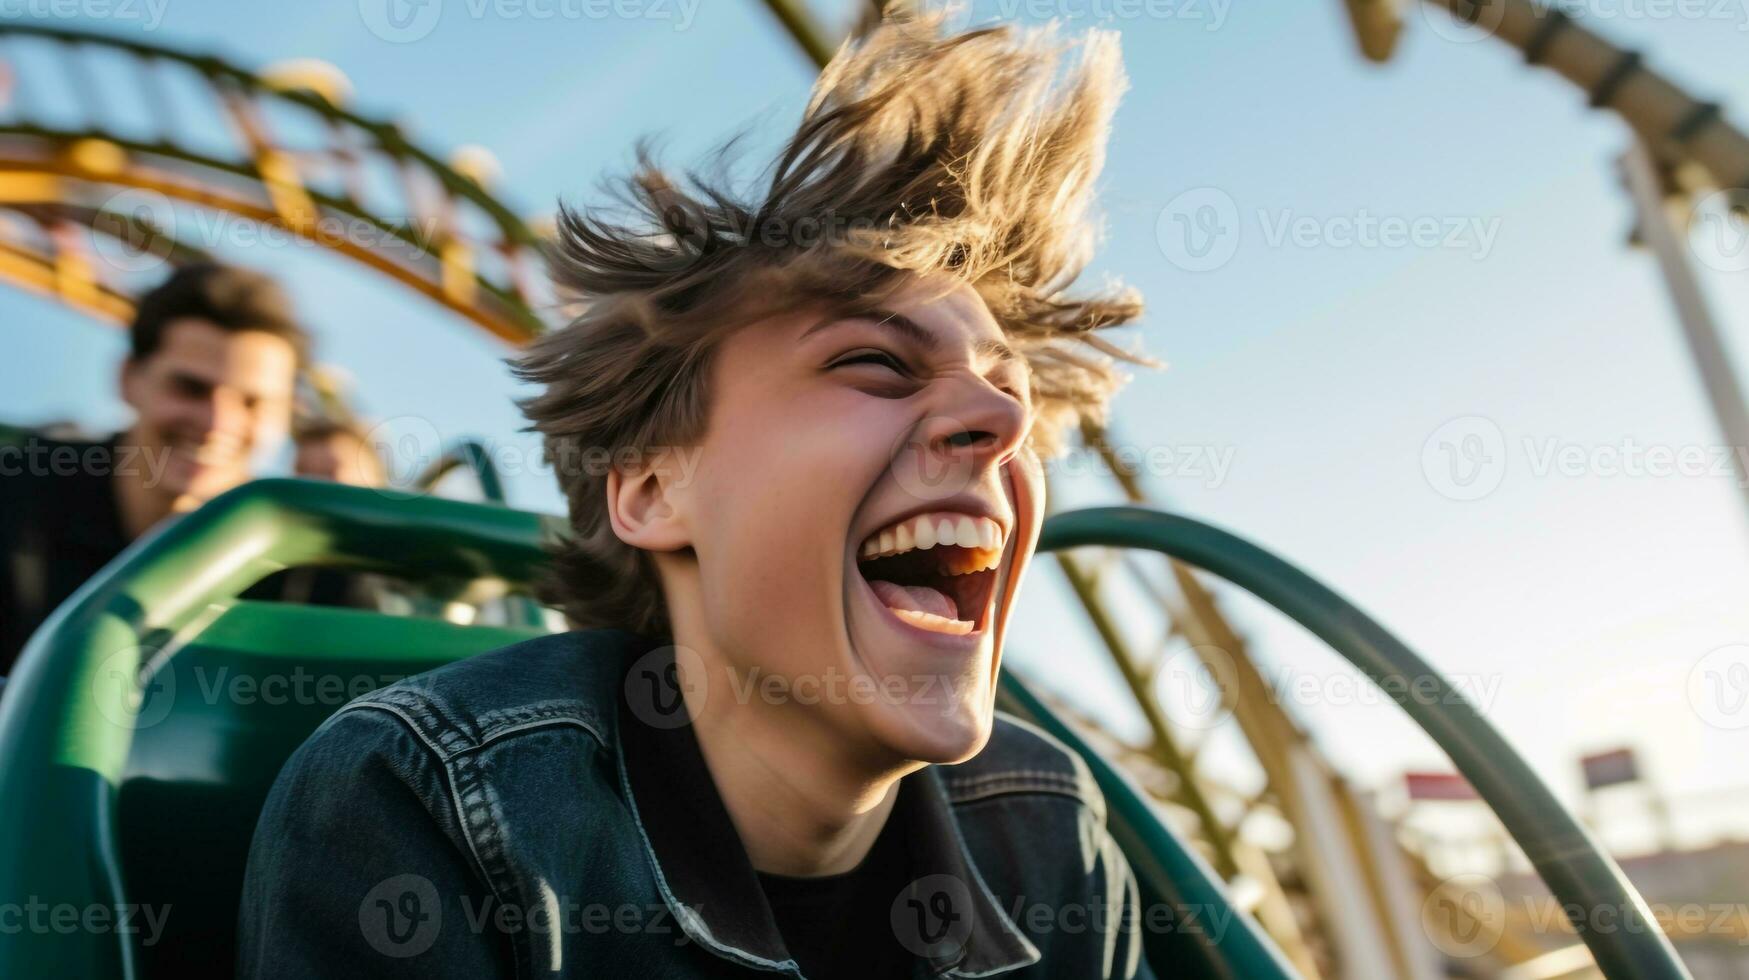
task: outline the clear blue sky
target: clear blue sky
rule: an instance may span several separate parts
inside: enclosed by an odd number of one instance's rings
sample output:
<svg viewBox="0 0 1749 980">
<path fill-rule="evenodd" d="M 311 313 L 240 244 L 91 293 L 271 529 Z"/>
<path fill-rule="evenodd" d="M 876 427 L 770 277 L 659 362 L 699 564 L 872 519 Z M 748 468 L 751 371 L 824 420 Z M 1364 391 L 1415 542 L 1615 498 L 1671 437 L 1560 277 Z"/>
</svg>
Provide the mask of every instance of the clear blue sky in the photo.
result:
<svg viewBox="0 0 1749 980">
<path fill-rule="evenodd" d="M 1150 303 L 1142 338 L 1171 368 L 1139 376 L 1116 405 L 1116 439 L 1202 470 L 1154 477 L 1150 486 L 1171 507 L 1243 533 L 1323 577 L 1485 698 L 1490 715 L 1564 795 L 1577 790 L 1576 754 L 1628 743 L 1662 786 L 1680 796 L 1749 784 L 1749 714 L 1707 717 L 1687 685 L 1710 651 L 1749 640 L 1749 528 L 1742 496 L 1728 477 L 1537 471 L 1548 448 L 1713 447 L 1721 443 L 1649 255 L 1625 247 L 1631 214 L 1613 167 L 1627 133 L 1564 82 L 1493 41 L 1457 42 L 1414 8 L 1396 60 L 1382 69 L 1359 61 L 1338 0 L 1302 4 L 980 0 L 972 16 L 1066 14 L 1073 29 L 1101 23 L 1121 31 L 1132 88 L 1119 114 L 1104 185 L 1108 243 L 1094 271 L 1138 285 Z M 141 18 L 87 26 L 230 55 L 247 66 L 306 56 L 337 64 L 355 84 L 359 111 L 396 118 L 438 151 L 481 143 L 503 162 L 502 195 L 531 216 L 550 212 L 559 196 L 587 203 L 601 175 L 623 169 L 634 138 L 652 134 L 682 164 L 742 125 L 767 146 L 797 117 L 813 72 L 756 0 L 641 0 L 645 18 L 588 18 L 581 2 L 446 0 L 428 36 L 393 44 L 366 26 L 378 0 L 297 3 L 140 0 Z M 377 419 L 524 446 L 501 348 L 421 298 L 302 247 L 231 252 L 292 282 L 328 359 L 357 378 L 359 407 Z M 44 301 L 6 291 L 0 301 L 12 356 L 0 361 L 0 417 L 16 421 L 71 417 L 96 428 L 124 421 L 110 385 L 120 338 Z M 1286 621 L 1228 590 L 1223 601 L 1272 672 L 1289 668 L 1320 692 L 1290 706 L 1343 768 L 1368 785 L 1441 759 L 1389 706 L 1351 704 L 1334 658 Z M 1749 120 L 1749 4 L 1696 20 L 1632 17 L 1633 6 L 1594 0 L 1595 26 L 1743 121 Z M 1011 662 L 1125 724 L 1110 674 L 1052 567 L 1040 563 Z M 1477 417 L 1455 435 L 1498 433 L 1506 467 L 1497 489 L 1475 501 L 1443 496 L 1423 450 L 1449 421 Z M 1735 350 L 1749 348 L 1746 274 L 1703 271 L 1705 289 Z M 1343 244 L 1344 221 L 1430 221 L 1432 244 Z M 1231 255 L 1210 270 L 1175 243 L 1177 212 L 1198 228 L 1225 227 Z M 558 498 L 541 473 L 512 476 L 514 503 L 552 510 Z M 1065 482 L 1063 504 L 1115 500 L 1109 480 Z M 814 0 L 822 21 L 845 23 L 849 0 Z"/>
</svg>

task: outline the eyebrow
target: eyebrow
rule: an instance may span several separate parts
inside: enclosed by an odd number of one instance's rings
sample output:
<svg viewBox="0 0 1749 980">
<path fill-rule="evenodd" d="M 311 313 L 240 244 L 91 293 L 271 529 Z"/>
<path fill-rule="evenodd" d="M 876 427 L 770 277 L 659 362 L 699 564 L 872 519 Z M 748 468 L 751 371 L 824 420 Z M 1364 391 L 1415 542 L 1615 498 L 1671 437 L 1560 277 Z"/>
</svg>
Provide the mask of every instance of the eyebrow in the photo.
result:
<svg viewBox="0 0 1749 980">
<path fill-rule="evenodd" d="M 939 349 L 941 342 L 938 334 L 897 311 L 876 309 L 829 317 L 812 326 L 802 335 L 803 339 L 821 330 L 853 321 L 863 321 L 886 327 L 930 351 Z M 1011 347 L 998 340 L 990 339 L 977 342 L 973 347 L 975 354 L 1005 362 L 1020 360 L 1018 355 Z"/>
</svg>

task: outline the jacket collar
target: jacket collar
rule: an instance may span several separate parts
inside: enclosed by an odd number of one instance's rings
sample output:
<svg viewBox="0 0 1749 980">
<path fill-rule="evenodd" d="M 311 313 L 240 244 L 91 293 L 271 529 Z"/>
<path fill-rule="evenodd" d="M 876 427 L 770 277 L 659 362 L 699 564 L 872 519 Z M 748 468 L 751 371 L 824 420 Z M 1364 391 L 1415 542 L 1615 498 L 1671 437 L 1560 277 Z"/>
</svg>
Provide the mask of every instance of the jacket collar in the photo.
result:
<svg viewBox="0 0 1749 980">
<path fill-rule="evenodd" d="M 620 783 L 663 897 L 685 932 L 719 956 L 756 968 L 794 972 L 799 969 L 786 949 L 755 872 L 705 764 L 677 688 L 672 647 L 634 649 L 624 668 L 615 725 Z M 891 924 L 900 942 L 926 963 L 932 976 L 983 977 L 1036 963 L 1042 956 L 1001 909 L 968 854 L 936 766 L 908 775 L 890 816 L 906 838 L 911 862 L 910 885 L 893 900 Z"/>
</svg>

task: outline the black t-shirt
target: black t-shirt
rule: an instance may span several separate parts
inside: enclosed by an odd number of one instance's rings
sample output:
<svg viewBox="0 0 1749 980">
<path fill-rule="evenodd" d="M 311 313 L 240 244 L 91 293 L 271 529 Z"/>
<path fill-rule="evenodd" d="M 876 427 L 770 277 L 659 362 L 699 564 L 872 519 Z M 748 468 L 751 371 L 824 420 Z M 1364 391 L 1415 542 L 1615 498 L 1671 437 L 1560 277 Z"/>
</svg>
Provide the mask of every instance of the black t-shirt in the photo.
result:
<svg viewBox="0 0 1749 980">
<path fill-rule="evenodd" d="M 114 437 L 97 443 L 51 439 L 35 433 L 0 427 L 0 676 L 9 675 L 22 646 L 51 612 L 130 543 L 123 529 L 115 489 L 117 467 L 145 465 L 125 452 L 118 453 Z"/>
<path fill-rule="evenodd" d="M 957 840 L 930 839 L 944 831 L 922 817 L 930 800 L 925 771 L 914 772 L 899 782 L 899 795 L 870 851 L 854 870 L 839 875 L 799 878 L 760 873 L 754 868 L 718 792 L 680 698 L 672 658 L 643 677 L 629 673 L 623 681 L 619 729 L 632 799 L 655 859 L 675 901 L 709 911 L 729 941 L 774 961 L 787 953 L 796 960 L 806 980 L 905 980 L 915 974 L 919 957 L 902 944 L 893 924 L 893 906 L 915 878 L 917 857 L 937 848 L 960 846 Z"/>
<path fill-rule="evenodd" d="M 759 872 L 757 876 L 787 949 L 796 959 L 806 980 L 903 980 L 910 975 L 914 957 L 901 946 L 891 923 L 891 906 L 908 884 L 909 855 L 897 820 L 889 819 L 869 852 L 855 869 L 839 874 L 816 877 L 790 877 Z"/>
</svg>

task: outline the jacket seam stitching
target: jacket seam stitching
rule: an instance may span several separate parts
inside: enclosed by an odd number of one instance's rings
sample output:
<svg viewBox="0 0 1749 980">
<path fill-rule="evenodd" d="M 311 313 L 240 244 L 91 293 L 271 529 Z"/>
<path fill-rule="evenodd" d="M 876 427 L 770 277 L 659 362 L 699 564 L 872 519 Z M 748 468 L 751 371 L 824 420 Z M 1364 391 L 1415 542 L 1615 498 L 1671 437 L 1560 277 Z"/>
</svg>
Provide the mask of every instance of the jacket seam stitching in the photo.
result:
<svg viewBox="0 0 1749 980">
<path fill-rule="evenodd" d="M 469 743 L 479 740 L 477 734 L 470 734 L 453 718 L 449 716 L 444 704 L 409 687 L 383 689 L 370 695 L 369 699 L 344 706 L 342 710 L 376 707 L 394 714 L 420 735 L 445 764 L 458 749 L 447 748 L 444 744 Z M 412 713 L 417 708 L 426 718 L 424 722 L 413 717 Z"/>
<path fill-rule="evenodd" d="M 487 795 L 481 792 L 479 801 L 468 804 L 457 782 L 458 775 L 465 777 L 472 784 L 478 784 L 479 778 L 473 771 L 457 774 L 454 762 L 445 766 L 452 802 L 458 813 L 462 834 L 475 854 L 490 885 L 502 904 L 527 909 L 516 881 L 503 860 L 503 848 Z M 530 934 L 525 930 L 519 930 L 519 935 L 511 942 L 517 954 L 512 957 L 515 973 L 519 976 L 525 975 L 524 962 L 532 967 L 535 961 Z M 480 834 L 483 839 L 477 843 L 471 814 L 475 812 L 484 814 Z M 492 866 L 487 864 L 481 848 L 489 845 L 497 857 Z M 456 760 L 471 770 L 479 763 L 471 754 Z"/>
<path fill-rule="evenodd" d="M 534 720 L 516 725 L 494 730 L 490 735 L 456 751 L 455 756 L 471 755 L 494 745 L 498 742 L 521 734 L 547 727 L 577 727 L 588 733 L 596 742 L 599 747 L 605 749 L 605 742 L 599 732 L 585 720 L 577 717 L 558 716 L 551 718 Z"/>
<path fill-rule="evenodd" d="M 948 776 L 948 780 L 957 785 L 974 785 L 983 783 L 1015 780 L 1036 779 L 1045 782 L 1064 782 L 1079 785 L 1081 780 L 1078 774 L 1049 770 L 1027 769 L 1029 770 L 1006 770 L 1001 772 L 962 776 L 954 775 Z"/>
<path fill-rule="evenodd" d="M 949 968 L 949 973 L 957 973 L 962 976 L 983 976 L 1031 966 L 1043 961 L 1043 954 L 1018 925 L 1009 918 L 986 881 L 967 845 L 964 830 L 957 819 L 949 822 L 957 845 L 974 881 L 993 910 L 1000 925 L 1017 940 L 1027 961 L 1001 964 L 984 973 L 970 974 L 960 972 L 958 963 Z"/>
<path fill-rule="evenodd" d="M 559 720 L 576 721 L 596 734 L 596 726 L 591 723 L 582 703 L 574 699 L 550 699 L 530 702 L 483 711 L 472 719 L 479 732 L 480 741 L 489 741 L 503 731 L 513 731 L 535 723 Z"/>
<path fill-rule="evenodd" d="M 782 961 L 770 960 L 719 939 L 700 914 L 684 903 L 674 894 L 644 826 L 632 788 L 622 749 L 618 759 L 621 790 L 626 799 L 627 808 L 650 866 L 659 893 L 676 916 L 682 930 L 703 946 L 714 950 L 722 957 L 743 966 L 787 974 L 793 968 L 800 969 L 793 957 Z M 702 935 L 694 935 L 686 928 L 689 922 L 701 929 Z"/>
<path fill-rule="evenodd" d="M 1032 795 L 1057 797 L 1073 800 L 1087 809 L 1097 811 L 1092 801 L 1080 793 L 1067 788 L 1038 786 L 1025 786 L 1021 787 L 998 788 L 963 794 L 955 794 L 950 802 L 955 806 L 968 805 L 985 802 L 1011 796 L 1021 796 Z"/>
<path fill-rule="evenodd" d="M 434 742 L 402 706 L 388 702 L 373 700 L 349 704 L 336 713 L 374 708 L 397 716 L 445 765 L 463 755 L 475 753 L 506 738 L 541 728 L 553 726 L 574 726 L 588 733 L 602 749 L 606 748 L 605 740 L 596 727 L 587 720 L 578 716 L 558 715 L 494 729 L 488 734 L 475 737 L 467 736 L 447 718 L 442 719 L 452 734 L 463 739 L 463 743 L 455 748 L 446 750 Z"/>
<path fill-rule="evenodd" d="M 375 702 L 347 706 L 342 711 L 358 709 L 373 708 L 383 711 L 398 719 L 436 758 L 444 774 L 444 782 L 452 805 L 456 808 L 462 838 L 467 842 L 469 850 L 486 881 L 500 902 L 506 901 L 496 877 L 483 859 L 466 817 L 466 810 L 455 782 L 455 776 L 449 762 L 419 727 L 397 706 Z M 512 957 L 513 968 L 519 977 L 523 974 L 520 956 Z"/>
</svg>

